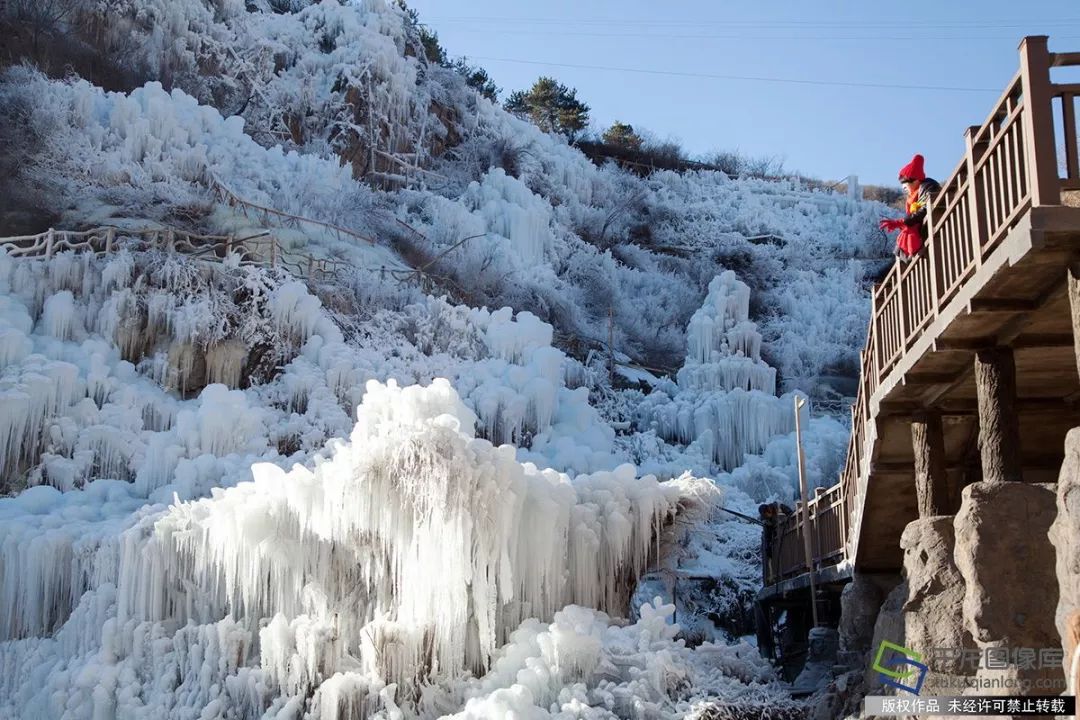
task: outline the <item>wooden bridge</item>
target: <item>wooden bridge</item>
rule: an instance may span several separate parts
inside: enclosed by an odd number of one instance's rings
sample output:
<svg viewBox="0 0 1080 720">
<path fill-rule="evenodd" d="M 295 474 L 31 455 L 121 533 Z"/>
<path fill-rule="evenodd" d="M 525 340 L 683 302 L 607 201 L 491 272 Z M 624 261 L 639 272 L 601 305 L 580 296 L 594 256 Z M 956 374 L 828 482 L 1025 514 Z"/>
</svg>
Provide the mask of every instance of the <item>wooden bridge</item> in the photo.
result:
<svg viewBox="0 0 1080 720">
<path fill-rule="evenodd" d="M 929 212 L 930 237 L 923 254 L 908 264 L 897 263 L 873 292 L 872 318 L 861 358 L 861 378 L 856 402 L 851 409 L 852 435 L 838 484 L 822 490 L 808 503 L 809 529 L 797 511 L 781 520 L 759 599 L 768 604 L 805 589 L 812 574 L 823 585 L 836 587 L 854 572 L 898 572 L 902 568 L 901 533 L 908 523 L 920 517 L 956 513 L 962 487 L 981 478 L 1054 483 L 1063 459 L 1065 433 L 1080 423 L 1080 394 L 1072 319 L 1080 314 L 1080 159 L 1077 148 L 1076 100 L 1080 84 L 1053 83 L 1054 68 L 1080 65 L 1080 53 L 1050 53 L 1045 36 L 1026 37 L 1020 45 L 1020 67 L 983 124 L 965 131 L 966 152 L 934 201 Z M 805 560 L 804 533 L 810 531 L 812 567 Z"/>
</svg>

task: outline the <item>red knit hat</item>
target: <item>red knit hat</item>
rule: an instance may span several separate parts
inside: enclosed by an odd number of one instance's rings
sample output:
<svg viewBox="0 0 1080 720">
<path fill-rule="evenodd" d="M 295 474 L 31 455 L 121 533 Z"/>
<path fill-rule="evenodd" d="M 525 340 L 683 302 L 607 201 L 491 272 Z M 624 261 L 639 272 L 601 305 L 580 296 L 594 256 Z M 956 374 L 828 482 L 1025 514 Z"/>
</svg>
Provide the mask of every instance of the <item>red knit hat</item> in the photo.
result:
<svg viewBox="0 0 1080 720">
<path fill-rule="evenodd" d="M 908 179 L 920 181 L 925 180 L 926 176 L 924 170 L 924 159 L 922 155 L 916 154 L 909 163 L 899 170 L 899 179 Z"/>
</svg>

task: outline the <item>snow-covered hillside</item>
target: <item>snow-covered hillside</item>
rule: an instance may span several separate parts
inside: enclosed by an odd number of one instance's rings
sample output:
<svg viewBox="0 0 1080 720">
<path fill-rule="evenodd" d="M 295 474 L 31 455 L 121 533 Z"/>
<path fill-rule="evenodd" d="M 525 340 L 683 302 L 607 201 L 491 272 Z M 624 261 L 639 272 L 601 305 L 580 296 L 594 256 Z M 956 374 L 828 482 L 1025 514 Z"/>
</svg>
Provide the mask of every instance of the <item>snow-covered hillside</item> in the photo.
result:
<svg viewBox="0 0 1080 720">
<path fill-rule="evenodd" d="M 119 52 L 148 82 L 127 95 L 17 67 L 5 70 L 0 87 L 0 140 L 24 150 L 18 173 L 4 181 L 26 216 L 66 228 L 116 226 L 116 241 L 107 253 L 0 258 L 0 493 L 0 640 L 0 717 L 33 718 L 667 718 L 700 714 L 712 700 L 779 707 L 789 704 L 773 671 L 745 638 L 744 608 L 759 579 L 757 530 L 717 508 L 755 514 L 759 501 L 792 499 L 797 486 L 791 392 L 833 411 L 855 369 L 869 309 L 862 289 L 883 247 L 871 221 L 883 208 L 781 182 L 733 179 L 714 172 L 636 176 L 594 165 L 565 142 L 507 114 L 469 88 L 455 72 L 425 63 L 407 14 L 379 0 L 280 3 L 125 0 L 97 26 L 101 52 Z M 142 248 L 124 232 L 150 225 L 249 238 L 270 233 L 284 248 L 340 262 L 333 277 L 300 278 L 277 266 Z M 832 484 L 848 437 L 844 422 L 818 409 L 803 427 L 808 471 L 814 484 Z M 253 204 L 324 222 L 298 222 L 220 202 L 222 186 Z M 680 592 L 677 609 L 663 580 L 681 574 L 713 579 Z"/>
</svg>

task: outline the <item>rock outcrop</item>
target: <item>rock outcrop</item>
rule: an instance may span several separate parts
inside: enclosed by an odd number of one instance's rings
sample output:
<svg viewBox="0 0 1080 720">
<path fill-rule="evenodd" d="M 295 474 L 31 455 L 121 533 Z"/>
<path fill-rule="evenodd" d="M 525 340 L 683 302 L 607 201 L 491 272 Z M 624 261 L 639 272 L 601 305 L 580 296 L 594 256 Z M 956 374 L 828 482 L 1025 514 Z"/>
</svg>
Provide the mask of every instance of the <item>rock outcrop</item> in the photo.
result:
<svg viewBox="0 0 1080 720">
<path fill-rule="evenodd" d="M 1056 497 L 1057 514 L 1048 534 L 1056 552 L 1056 571 L 1059 595 L 1055 618 L 1063 649 L 1066 677 L 1070 679 L 1070 693 L 1080 685 L 1077 681 L 1078 667 L 1074 657 L 1080 640 L 1080 428 L 1075 428 L 1068 433 L 1065 443 L 1065 458 L 1059 474 Z"/>
<path fill-rule="evenodd" d="M 1038 656 L 1041 650 L 1058 647 L 1059 639 L 1053 620 L 1058 601 L 1058 582 L 1055 572 L 1055 553 L 1047 533 L 1057 514 L 1054 485 L 1017 482 L 976 482 L 963 489 L 961 507 L 955 519 L 956 537 L 955 560 L 964 581 L 963 619 L 965 627 L 984 654 L 976 676 L 981 680 L 991 678 L 1030 680 L 1060 678 L 1061 668 L 1050 666 Z M 1035 652 L 1035 661 L 1030 663 L 1017 657 L 1020 652 Z M 982 694 L 1011 694 L 1013 689 L 985 689 Z"/>
<path fill-rule="evenodd" d="M 839 643 L 839 635 L 836 629 L 825 627 L 813 627 L 809 632 L 807 657 L 803 669 L 795 680 L 792 686 L 792 691 L 794 695 L 810 694 L 824 687 L 829 683 L 833 668 L 836 662 Z"/>
<path fill-rule="evenodd" d="M 902 609 L 905 629 L 903 645 L 919 653 L 929 670 L 925 685 L 930 694 L 958 694 L 956 682 L 962 682 L 962 677 L 973 675 L 975 670 L 971 662 L 976 645 L 964 622 L 962 612 L 965 595 L 964 579 L 954 560 L 955 535 L 954 516 L 936 516 L 913 521 L 907 525 L 901 537 L 908 594 Z"/>
<path fill-rule="evenodd" d="M 871 648 L 877 648 L 885 640 L 903 646 L 905 642 L 905 622 L 903 608 L 907 600 L 909 586 L 906 578 L 894 588 L 886 597 L 882 605 L 875 623 Z M 868 663 L 866 667 L 866 682 L 867 694 L 883 694 L 886 687 L 877 673 L 871 672 Z"/>
<path fill-rule="evenodd" d="M 861 669 L 862 661 L 872 648 L 875 624 L 884 598 L 902 580 L 898 574 L 888 573 L 876 574 L 856 573 L 849 584 L 845 586 L 841 594 L 841 615 L 839 625 L 839 661 L 852 667 L 857 666 Z"/>
</svg>

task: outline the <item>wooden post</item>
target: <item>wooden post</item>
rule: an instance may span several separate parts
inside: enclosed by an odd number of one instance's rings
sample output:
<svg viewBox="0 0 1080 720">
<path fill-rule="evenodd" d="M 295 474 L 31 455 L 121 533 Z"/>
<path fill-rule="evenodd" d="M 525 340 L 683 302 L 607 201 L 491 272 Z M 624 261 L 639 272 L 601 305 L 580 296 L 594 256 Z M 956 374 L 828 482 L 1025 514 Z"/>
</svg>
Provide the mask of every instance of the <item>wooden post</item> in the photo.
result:
<svg viewBox="0 0 1080 720">
<path fill-rule="evenodd" d="M 55 233 L 53 228 L 49 228 L 46 235 L 46 257 L 51 258 L 53 254 L 54 238 Z"/>
<path fill-rule="evenodd" d="M 920 518 L 951 514 L 953 510 L 949 501 L 943 431 L 941 416 L 936 413 L 929 413 L 915 419 L 911 425 L 918 513 Z"/>
<path fill-rule="evenodd" d="M 270 242 L 271 250 L 271 268 L 276 267 L 277 261 L 277 245 L 276 238 L 272 237 Z"/>
<path fill-rule="evenodd" d="M 809 576 L 812 615 L 814 627 L 818 627 L 818 619 L 815 574 L 815 565 L 813 561 L 810 536 L 811 528 L 808 508 L 809 496 L 805 471 L 804 457 L 801 440 L 801 433 L 800 410 L 806 402 L 800 397 L 794 394 L 796 444 L 801 498 L 801 515 L 803 530 L 805 560 Z"/>
<path fill-rule="evenodd" d="M 943 248 L 943 243 L 935 238 L 935 225 L 934 221 L 938 203 L 941 193 L 932 199 L 926 215 L 927 231 L 927 238 L 925 242 L 926 258 L 929 263 L 928 289 L 930 294 L 930 313 L 935 320 L 939 314 L 939 300 L 944 290 L 939 274 L 941 267 Z"/>
<path fill-rule="evenodd" d="M 898 334 L 899 334 L 897 345 L 901 355 L 906 351 L 907 347 L 908 333 L 911 325 L 908 321 L 908 308 L 904 296 L 904 285 L 906 284 L 901 282 L 901 276 L 908 273 L 897 272 L 893 290 L 896 299 L 897 315 L 898 320 L 897 325 Z M 908 267 L 903 269 L 909 271 L 916 261 L 913 257 Z"/>
<path fill-rule="evenodd" d="M 1048 36 L 1027 36 L 1020 43 L 1020 68 L 1024 106 L 1024 130 L 1032 207 L 1060 204 L 1060 191 L 1058 179 L 1050 77 L 1050 56 L 1047 45 Z"/>
<path fill-rule="evenodd" d="M 877 303 L 877 298 L 879 285 L 875 285 L 871 291 L 871 316 L 869 332 L 872 338 L 872 354 L 871 361 L 868 368 L 864 368 L 864 378 L 866 374 L 865 370 L 869 370 L 875 380 L 874 385 L 876 386 L 880 381 L 878 365 L 881 361 L 882 354 L 879 315 Z"/>
<path fill-rule="evenodd" d="M 111 253 L 113 245 L 115 233 L 115 228 L 109 227 L 106 231 L 106 243 L 105 250 L 106 254 Z"/>
<path fill-rule="evenodd" d="M 1074 343 L 1074 352 L 1078 370 L 1080 374 L 1080 262 L 1073 262 L 1067 270 L 1067 279 L 1068 293 L 1071 310 L 1072 328 Z"/>
<path fill-rule="evenodd" d="M 1066 177 L 1072 180 L 1080 179 L 1080 154 L 1078 154 L 1078 139 L 1074 105 L 1076 94 L 1072 93 L 1062 94 L 1062 118 L 1064 141 L 1064 147 L 1066 171 Z"/>
<path fill-rule="evenodd" d="M 1015 365 L 1012 348 L 999 346 L 994 348 L 977 351 L 975 358 L 975 376 L 978 401 L 979 436 L 978 440 L 984 481 L 1023 481 L 1019 428 L 1015 405 L 1016 390 Z"/>
<path fill-rule="evenodd" d="M 976 181 L 975 166 L 981 159 L 986 146 L 985 140 L 977 145 L 973 139 L 980 129 L 980 126 L 971 126 L 965 132 L 966 162 L 968 177 L 968 218 L 973 246 L 973 256 L 978 267 L 982 264 L 982 249 L 989 239 L 986 220 L 986 204 L 987 200 L 981 184 Z"/>
</svg>

